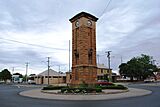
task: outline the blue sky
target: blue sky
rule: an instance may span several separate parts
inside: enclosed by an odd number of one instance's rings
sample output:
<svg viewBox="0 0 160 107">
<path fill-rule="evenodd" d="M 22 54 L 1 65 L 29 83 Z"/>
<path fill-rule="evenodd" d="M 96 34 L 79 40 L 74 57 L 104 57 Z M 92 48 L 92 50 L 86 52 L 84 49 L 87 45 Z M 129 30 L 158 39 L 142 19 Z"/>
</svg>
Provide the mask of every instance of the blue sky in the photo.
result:
<svg viewBox="0 0 160 107">
<path fill-rule="evenodd" d="M 97 22 L 97 29 L 96 33 L 97 37 L 97 54 L 99 54 L 99 63 L 104 63 L 107 67 L 107 59 L 105 55 L 105 51 L 111 50 L 111 66 L 114 71 L 118 70 L 118 66 L 121 62 L 121 56 L 124 63 L 134 56 L 138 56 L 141 54 L 146 54 L 151 56 L 155 59 L 157 64 L 160 63 L 160 50 L 159 46 L 160 40 L 160 0 L 133 0 L 135 1 L 127 0 L 112 0 L 106 10 L 106 7 L 109 1 L 109 0 L 53 0 L 0 0 L 0 50 L 1 48 L 0 57 L 0 69 L 8 68 L 10 70 L 15 66 L 15 72 L 19 72 L 25 75 L 25 63 L 29 61 L 29 73 L 39 73 L 43 71 L 47 68 L 47 56 L 51 57 L 51 64 L 53 69 L 57 70 L 59 69 L 57 65 L 61 65 L 61 69 L 64 73 L 68 68 L 68 42 L 72 37 L 71 24 L 69 21 L 69 19 L 78 13 L 84 11 L 94 15 L 100 19 Z"/>
</svg>

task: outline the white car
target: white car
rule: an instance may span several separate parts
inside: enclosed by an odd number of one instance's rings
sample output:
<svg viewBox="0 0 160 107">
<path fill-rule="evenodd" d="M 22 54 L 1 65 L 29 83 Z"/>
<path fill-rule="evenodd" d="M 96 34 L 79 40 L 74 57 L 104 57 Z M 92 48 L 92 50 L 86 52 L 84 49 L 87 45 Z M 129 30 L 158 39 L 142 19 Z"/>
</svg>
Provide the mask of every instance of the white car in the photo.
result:
<svg viewBox="0 0 160 107">
<path fill-rule="evenodd" d="M 151 82 L 155 82 L 155 79 L 151 78 L 152 79 L 145 79 L 144 82 L 147 83 Z"/>
<path fill-rule="evenodd" d="M 33 80 L 28 80 L 28 84 L 35 84 L 37 83 Z"/>
</svg>

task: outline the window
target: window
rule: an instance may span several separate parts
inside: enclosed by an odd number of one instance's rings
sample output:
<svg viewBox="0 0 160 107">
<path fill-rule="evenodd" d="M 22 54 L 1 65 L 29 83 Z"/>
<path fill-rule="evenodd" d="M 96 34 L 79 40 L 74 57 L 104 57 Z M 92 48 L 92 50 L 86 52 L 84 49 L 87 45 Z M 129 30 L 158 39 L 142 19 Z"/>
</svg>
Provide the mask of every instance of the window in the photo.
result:
<svg viewBox="0 0 160 107">
<path fill-rule="evenodd" d="M 101 69 L 101 73 L 103 73 L 103 69 Z"/>
</svg>

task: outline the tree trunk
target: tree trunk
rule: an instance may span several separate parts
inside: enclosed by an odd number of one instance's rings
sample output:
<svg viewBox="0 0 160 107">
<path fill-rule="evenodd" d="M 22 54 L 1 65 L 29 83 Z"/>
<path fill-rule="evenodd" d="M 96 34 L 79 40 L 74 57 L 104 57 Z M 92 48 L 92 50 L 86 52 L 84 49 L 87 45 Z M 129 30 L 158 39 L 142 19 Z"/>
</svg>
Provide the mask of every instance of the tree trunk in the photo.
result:
<svg viewBox="0 0 160 107">
<path fill-rule="evenodd" d="M 131 82 L 133 82 L 133 76 L 131 76 L 130 79 Z"/>
</svg>

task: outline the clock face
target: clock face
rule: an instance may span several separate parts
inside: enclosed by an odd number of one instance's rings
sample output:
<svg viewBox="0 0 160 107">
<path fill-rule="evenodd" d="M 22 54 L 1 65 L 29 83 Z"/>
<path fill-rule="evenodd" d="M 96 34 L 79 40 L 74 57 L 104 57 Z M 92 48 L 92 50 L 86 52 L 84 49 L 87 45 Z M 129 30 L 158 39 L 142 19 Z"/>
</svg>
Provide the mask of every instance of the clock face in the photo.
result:
<svg viewBox="0 0 160 107">
<path fill-rule="evenodd" d="M 88 20 L 87 23 L 88 26 L 92 26 L 92 24 L 91 20 Z"/>
<path fill-rule="evenodd" d="M 79 27 L 79 23 L 78 19 L 75 23 L 75 26 L 78 27 Z"/>
</svg>

